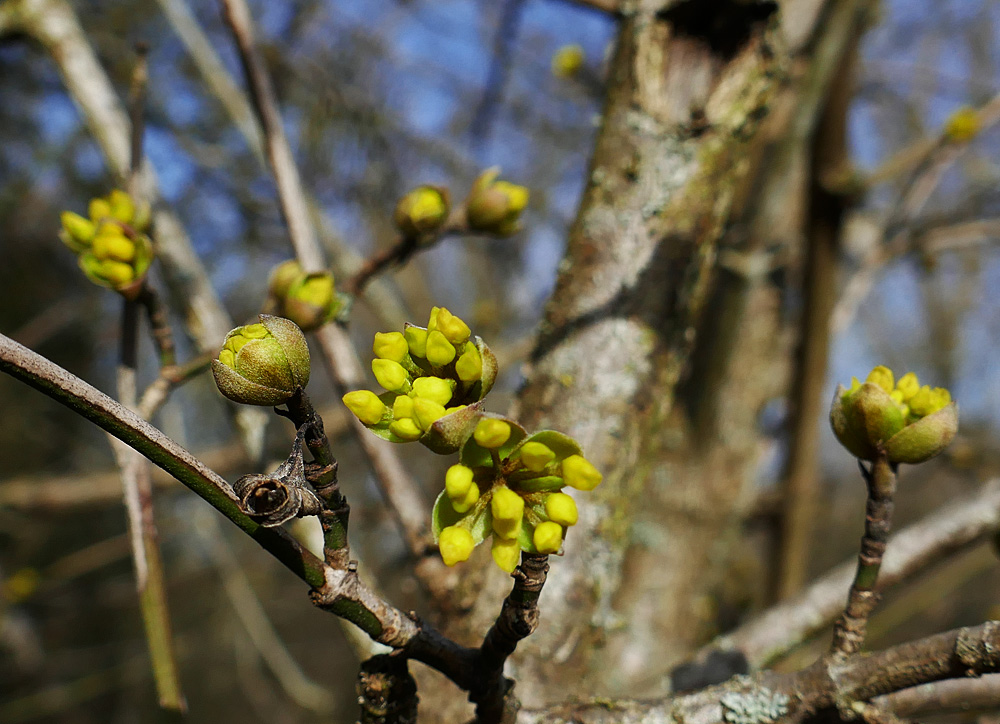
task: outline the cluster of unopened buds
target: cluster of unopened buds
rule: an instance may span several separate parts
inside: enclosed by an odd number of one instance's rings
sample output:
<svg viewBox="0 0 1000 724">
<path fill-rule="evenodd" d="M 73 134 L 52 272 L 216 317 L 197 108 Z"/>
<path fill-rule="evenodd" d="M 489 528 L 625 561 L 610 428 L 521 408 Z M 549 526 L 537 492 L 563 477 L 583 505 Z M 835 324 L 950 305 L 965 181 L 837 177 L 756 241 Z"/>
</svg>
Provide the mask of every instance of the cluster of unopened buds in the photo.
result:
<svg viewBox="0 0 1000 724">
<path fill-rule="evenodd" d="M 343 299 L 336 293 L 333 275 L 328 271 L 306 274 L 298 261 L 293 259 L 281 263 L 272 270 L 268 286 L 268 298 L 264 312 L 286 318 L 294 322 L 304 331 L 312 331 L 335 318 L 342 307 Z"/>
<path fill-rule="evenodd" d="M 79 265 L 87 277 L 97 284 L 114 290 L 130 298 L 138 294 L 154 255 L 152 243 L 147 234 L 150 222 L 150 206 L 146 203 L 137 203 L 128 193 L 115 189 L 106 197 L 95 198 L 90 201 L 87 217 L 68 211 L 61 213 L 62 230 L 59 237 L 77 255 Z"/>
<path fill-rule="evenodd" d="M 433 308 L 427 328 L 407 325 L 404 332 L 377 333 L 374 344 L 373 374 L 386 392 L 380 395 L 363 389 L 344 394 L 343 401 L 367 428 L 384 439 L 399 442 L 419 441 L 441 455 L 459 451 L 460 462 L 448 469 L 444 488 L 434 506 L 432 526 L 443 560 L 449 567 L 467 559 L 478 544 L 491 537 L 493 560 L 508 573 L 516 567 L 522 552 L 548 554 L 560 552 L 566 529 L 577 522 L 576 502 L 563 489 L 591 490 L 601 482 L 601 473 L 585 458 L 575 440 L 555 431 L 542 431 L 529 435 L 516 421 L 483 412 L 483 397 L 489 392 L 497 373 L 496 359 L 482 340 L 472 335 L 466 323 L 445 308 Z"/>
<path fill-rule="evenodd" d="M 465 322 L 445 308 L 434 307 L 426 328 L 407 324 L 403 332 L 376 333 L 374 340 L 372 370 L 377 382 L 387 391 L 380 395 L 366 390 L 351 391 L 342 397 L 345 404 L 374 434 L 398 444 L 419 440 L 435 452 L 444 453 L 456 452 L 467 435 L 462 434 L 481 409 L 480 401 L 491 389 L 497 373 L 496 359 L 482 339 L 473 335 Z"/>
<path fill-rule="evenodd" d="M 874 460 L 880 454 L 885 454 L 890 463 L 920 463 L 940 453 L 956 436 L 958 425 L 958 410 L 947 389 L 921 385 L 915 373 L 906 373 L 897 382 L 891 370 L 883 366 L 876 366 L 863 384 L 853 377 L 850 389 L 838 385 L 831 411 L 831 423 L 838 440 L 859 459 Z"/>
<path fill-rule="evenodd" d="M 471 437 L 461 448 L 460 463 L 449 467 L 445 477 L 445 488 L 436 500 L 433 516 L 433 527 L 444 562 L 450 566 L 468 559 L 476 545 L 490 537 L 493 561 L 504 571 L 511 572 L 517 565 L 521 552 L 551 554 L 560 552 L 567 528 L 577 523 L 578 511 L 573 497 L 561 491 L 566 487 L 589 492 L 601 482 L 603 476 L 582 454 L 576 441 L 558 432 L 544 431 L 529 435 L 514 421 L 494 416 L 479 418 Z"/>
</svg>

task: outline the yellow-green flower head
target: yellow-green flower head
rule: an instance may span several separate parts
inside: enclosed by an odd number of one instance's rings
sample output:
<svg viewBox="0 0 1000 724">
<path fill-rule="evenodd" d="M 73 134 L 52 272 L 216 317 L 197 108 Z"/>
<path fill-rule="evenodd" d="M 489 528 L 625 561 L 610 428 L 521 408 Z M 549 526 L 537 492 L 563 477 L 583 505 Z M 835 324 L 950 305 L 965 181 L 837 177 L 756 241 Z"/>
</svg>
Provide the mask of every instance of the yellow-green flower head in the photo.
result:
<svg viewBox="0 0 1000 724">
<path fill-rule="evenodd" d="M 297 260 L 292 259 L 281 263 L 272 269 L 268 284 L 268 292 L 269 300 L 265 310 L 291 320 L 304 331 L 313 331 L 333 319 L 341 308 L 341 301 L 336 292 L 334 278 L 330 272 L 322 272 L 306 274 Z"/>
<path fill-rule="evenodd" d="M 504 236 L 511 235 L 520 229 L 519 222 L 521 214 L 529 199 L 529 189 L 499 179 L 500 168 L 494 167 L 483 172 L 474 183 L 466 203 L 468 225 L 472 230 Z"/>
<path fill-rule="evenodd" d="M 216 383 L 223 395 L 234 401 L 246 404 L 273 406 L 288 400 L 298 388 L 307 386 L 310 373 L 309 351 L 304 335 L 294 323 L 284 318 L 259 314 L 259 323 L 236 328 L 228 334 L 218 359 L 212 361 L 212 368 Z"/>
<path fill-rule="evenodd" d="M 551 554 L 560 552 L 568 528 L 576 524 L 579 518 L 576 501 L 561 489 L 572 483 L 590 489 L 600 481 L 600 473 L 581 455 L 579 445 L 571 438 L 555 431 L 542 431 L 529 436 L 515 421 L 494 417 L 482 417 L 476 429 L 485 421 L 504 424 L 504 442 L 492 435 L 500 427 L 490 424 L 468 439 L 460 453 L 461 462 L 448 469 L 443 490 L 435 503 L 431 528 L 439 537 L 448 526 L 458 526 L 470 532 L 474 545 L 492 537 L 491 551 L 495 563 L 506 572 L 514 571 L 522 552 Z"/>
<path fill-rule="evenodd" d="M 268 293 L 277 300 L 283 300 L 294 283 L 304 277 L 305 273 L 297 259 L 290 259 L 276 265 L 272 270 L 269 277 L 268 286 Z"/>
<path fill-rule="evenodd" d="M 576 74 L 582 66 L 585 59 L 585 55 L 582 47 L 577 44 L 561 46 L 553 55 L 551 62 L 551 70 L 553 75 L 559 78 L 569 78 Z"/>
<path fill-rule="evenodd" d="M 981 123 L 978 113 L 973 107 L 964 106 L 955 110 L 947 119 L 944 126 L 944 132 L 948 139 L 956 143 L 965 143 L 973 139 L 981 131 Z"/>
<path fill-rule="evenodd" d="M 352 397 L 352 410 L 378 436 L 397 443 L 419 440 L 431 450 L 444 454 L 455 452 L 470 434 L 481 413 L 481 401 L 491 388 L 497 373 L 496 359 L 483 341 L 473 335 L 465 322 L 445 308 L 433 307 L 426 329 L 408 324 L 403 332 L 379 332 L 374 337 L 372 370 L 377 382 L 387 391 L 377 397 L 390 412 L 387 416 L 376 416 L 377 407 L 370 404 L 370 398 Z"/>
<path fill-rule="evenodd" d="M 863 385 L 854 380 L 850 389 L 838 386 L 830 413 L 831 424 L 838 440 L 859 459 L 874 460 L 882 449 L 891 463 L 919 463 L 938 455 L 951 441 L 957 432 L 958 422 L 957 407 L 946 389 L 920 386 L 916 375 L 910 371 L 894 383 L 894 374 L 887 368 L 880 366 L 873 369 Z"/>
<path fill-rule="evenodd" d="M 89 218 L 67 211 L 62 213 L 60 238 L 78 257 L 78 262 L 85 275 L 96 284 L 115 290 L 129 298 L 137 297 L 154 255 L 152 243 L 143 232 L 148 228 L 150 215 L 149 204 L 138 204 L 125 192 L 115 189 L 107 197 L 91 199 L 88 210 Z"/>
<path fill-rule="evenodd" d="M 436 231 L 443 226 L 448 217 L 450 207 L 448 191 L 444 188 L 424 185 L 413 189 L 399 200 L 394 213 L 394 221 L 401 234 L 408 238 L 417 238 Z"/>
</svg>

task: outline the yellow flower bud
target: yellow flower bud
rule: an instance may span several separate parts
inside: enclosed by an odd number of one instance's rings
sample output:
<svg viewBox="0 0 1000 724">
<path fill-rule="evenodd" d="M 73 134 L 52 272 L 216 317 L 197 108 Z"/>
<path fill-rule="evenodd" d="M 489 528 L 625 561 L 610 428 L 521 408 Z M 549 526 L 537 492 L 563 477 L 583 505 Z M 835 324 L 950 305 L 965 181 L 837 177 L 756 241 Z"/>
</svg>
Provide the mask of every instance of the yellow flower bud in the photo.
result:
<svg viewBox="0 0 1000 724">
<path fill-rule="evenodd" d="M 289 399 L 299 387 L 305 387 L 310 377 L 310 362 L 306 340 L 300 329 L 292 322 L 284 318 L 260 315 L 261 322 L 234 329 L 228 334 L 218 359 L 213 361 L 212 370 L 219 389 L 226 397 L 240 403 L 270 406 L 279 404 Z"/>
<path fill-rule="evenodd" d="M 490 504 L 493 517 L 492 527 L 495 533 L 503 538 L 512 539 L 516 538 L 520 529 L 524 511 L 524 499 L 515 492 L 505 486 L 495 488 Z"/>
<path fill-rule="evenodd" d="M 400 395 L 394 400 L 392 409 L 394 419 L 414 418 L 414 407 L 413 400 L 409 397 L 405 395 Z"/>
<path fill-rule="evenodd" d="M 458 405 L 460 406 L 449 407 L 445 409 L 446 414 L 451 414 L 459 411 L 466 408 L 468 405 Z"/>
<path fill-rule="evenodd" d="M 455 511 L 461 514 L 468 512 L 479 501 L 480 492 L 477 485 L 474 482 L 467 491 L 465 496 L 460 500 L 452 500 L 452 506 Z"/>
<path fill-rule="evenodd" d="M 430 364 L 440 367 L 449 364 L 456 357 L 456 349 L 447 339 L 442 332 L 435 330 L 428 333 L 426 345 L 426 358 Z"/>
<path fill-rule="evenodd" d="M 473 483 L 474 474 L 472 469 L 466 466 L 459 464 L 451 466 L 446 473 L 445 478 L 445 489 L 448 496 L 452 501 L 460 500 L 464 499 Z"/>
<path fill-rule="evenodd" d="M 423 436 L 423 431 L 419 428 L 414 420 L 410 418 L 403 418 L 394 421 L 390 425 L 388 430 L 402 440 L 409 441 L 414 441 Z"/>
<path fill-rule="evenodd" d="M 569 78 L 576 74 L 582 66 L 585 58 L 583 49 L 580 45 L 576 44 L 561 46 L 552 57 L 551 64 L 551 71 L 554 76 L 560 78 Z"/>
<path fill-rule="evenodd" d="M 69 211 L 64 211 L 61 215 L 61 223 L 66 235 L 62 239 L 73 251 L 78 252 L 90 245 L 97 231 L 97 227 L 95 223 L 80 215 Z"/>
<path fill-rule="evenodd" d="M 469 343 L 457 361 L 455 367 L 459 379 L 466 383 L 472 383 L 480 379 L 482 375 L 482 359 L 478 349 L 474 344 Z"/>
<path fill-rule="evenodd" d="M 342 401 L 361 422 L 370 426 L 378 424 L 382 419 L 387 409 L 385 405 L 373 392 L 366 390 L 357 390 L 347 393 L 342 397 Z M 220 353 L 220 361 L 225 361 Z"/>
<path fill-rule="evenodd" d="M 116 189 L 109 194 L 108 199 L 111 216 L 123 223 L 132 225 L 131 224 L 135 216 L 136 206 L 131 196 L 122 190 Z"/>
<path fill-rule="evenodd" d="M 467 324 L 458 317 L 454 315 L 447 309 L 442 307 L 438 309 L 436 317 L 436 330 L 442 333 L 448 341 L 455 345 L 461 344 L 469 339 L 471 331 Z"/>
<path fill-rule="evenodd" d="M 390 360 L 380 359 L 375 359 L 372 363 L 372 370 L 376 379 L 381 386 L 387 390 L 395 392 L 408 390 L 409 386 L 409 376 L 405 369 L 398 363 Z"/>
<path fill-rule="evenodd" d="M 319 272 L 300 276 L 292 282 L 282 300 L 284 316 L 290 319 L 306 331 L 317 329 L 335 316 L 340 304 L 335 292 L 335 286 L 332 274 L 328 272 Z"/>
<path fill-rule="evenodd" d="M 576 524 L 578 520 L 578 511 L 576 503 L 572 497 L 564 493 L 557 492 L 549 495 L 545 501 L 545 511 L 550 520 L 564 527 L 568 527 Z"/>
<path fill-rule="evenodd" d="M 432 376 L 414 378 L 412 385 L 412 392 L 415 396 L 430 400 L 439 404 L 445 405 L 451 400 L 456 384 L 454 381 Z"/>
<path fill-rule="evenodd" d="M 887 393 L 891 393 L 895 385 L 893 373 L 889 368 L 880 365 L 875 367 L 866 378 L 866 382 L 874 383 L 880 387 Z"/>
<path fill-rule="evenodd" d="M 520 448 L 520 459 L 525 468 L 533 472 L 540 472 L 556 458 L 555 453 L 547 446 L 541 443 L 533 441 L 528 441 Z"/>
<path fill-rule="evenodd" d="M 445 408 L 440 404 L 424 398 L 418 397 L 412 399 L 413 409 L 413 415 L 420 427 L 426 431 L 438 420 L 446 414 Z"/>
<path fill-rule="evenodd" d="M 427 329 L 411 326 L 405 328 L 404 337 L 407 342 L 410 354 L 415 357 L 426 358 L 426 348 L 428 333 Z"/>
<path fill-rule="evenodd" d="M 584 491 L 590 491 L 599 485 L 603 478 L 602 474 L 587 460 L 579 455 L 571 455 L 561 462 L 562 476 L 568 486 Z"/>
<path fill-rule="evenodd" d="M 373 346 L 373 352 L 377 357 L 390 360 L 401 364 L 409 352 L 407 343 L 403 334 L 398 332 L 392 332 L 382 333 L 380 332 L 375 334 Z"/>
<path fill-rule="evenodd" d="M 108 201 L 102 198 L 94 198 L 89 202 L 88 211 L 91 220 L 96 223 L 108 218 L 112 218 L 112 213 L 111 206 Z"/>
<path fill-rule="evenodd" d="M 520 559 L 521 548 L 517 540 L 508 540 L 495 536 L 492 539 L 491 553 L 494 561 L 501 569 L 508 573 L 512 573 L 517 566 Z"/>
<path fill-rule="evenodd" d="M 899 379 L 896 384 L 896 388 L 902 395 L 902 401 L 907 402 L 920 388 L 919 382 L 917 376 L 912 372 L 908 372 Z"/>
<path fill-rule="evenodd" d="M 114 285 L 118 286 L 126 284 L 133 281 L 135 277 L 134 269 L 129 264 L 109 259 L 100 261 L 96 268 L 96 275 Z"/>
<path fill-rule="evenodd" d="M 505 421 L 493 418 L 482 418 L 477 424 L 473 434 L 475 441 L 481 446 L 485 448 L 492 449 L 498 448 L 504 444 L 510 437 L 511 431 L 510 425 Z"/>
<path fill-rule="evenodd" d="M 448 526 L 441 531 L 438 541 L 439 549 L 444 563 L 449 566 L 453 566 L 457 563 L 467 560 L 475 547 L 475 541 L 469 531 L 459 526 Z"/>
<path fill-rule="evenodd" d="M 429 319 L 427 327 L 428 332 L 437 330 L 437 315 L 439 311 L 439 307 L 433 306 L 429 314 Z"/>
<path fill-rule="evenodd" d="M 474 183 L 466 203 L 468 223 L 471 229 L 504 236 L 517 232 L 520 215 L 529 200 L 529 192 L 527 188 L 504 181 L 498 181 L 499 169 L 494 167 L 483 172 Z"/>
<path fill-rule="evenodd" d="M 268 286 L 268 290 L 270 294 L 279 300 L 283 300 L 285 298 L 293 284 L 305 276 L 304 272 L 299 262 L 295 259 L 291 259 L 283 262 L 274 267 L 269 277 Z"/>
<path fill-rule="evenodd" d="M 430 186 L 421 186 L 407 193 L 397 204 L 394 215 L 394 221 L 401 234 L 406 237 L 417 237 L 426 233 L 435 231 L 441 227 L 447 219 L 449 208 L 448 196 L 446 190 Z"/>
<path fill-rule="evenodd" d="M 558 552 L 562 543 L 563 528 L 555 522 L 546 521 L 539 524 L 535 529 L 533 536 L 533 541 L 535 546 L 539 553 L 548 554 L 553 554 Z"/>
<path fill-rule="evenodd" d="M 109 228 L 105 229 L 102 225 L 102 230 L 95 236 L 92 243 L 91 250 L 95 257 L 99 259 L 111 259 L 123 262 L 132 262 L 136 256 L 136 246 L 131 240 L 127 238 L 118 226 L 114 224 L 105 226 L 114 227 L 114 232 Z"/>
<path fill-rule="evenodd" d="M 954 111 L 948 118 L 944 127 L 944 131 L 949 140 L 958 143 L 964 143 L 973 139 L 979 132 L 981 128 L 981 122 L 976 110 L 968 106 L 964 106 Z"/>
</svg>

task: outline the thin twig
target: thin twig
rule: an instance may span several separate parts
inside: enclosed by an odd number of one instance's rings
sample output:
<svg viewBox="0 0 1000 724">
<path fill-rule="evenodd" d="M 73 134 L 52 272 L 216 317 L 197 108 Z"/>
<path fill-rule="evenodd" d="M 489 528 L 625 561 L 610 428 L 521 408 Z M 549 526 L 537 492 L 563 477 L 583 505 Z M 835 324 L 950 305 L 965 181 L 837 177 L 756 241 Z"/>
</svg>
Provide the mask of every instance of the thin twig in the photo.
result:
<svg viewBox="0 0 1000 724">
<path fill-rule="evenodd" d="M 991 539 L 1000 531 L 1000 480 L 991 480 L 976 494 L 953 504 L 907 528 L 892 537 L 879 574 L 878 590 L 910 580 L 936 564 Z M 699 658 L 713 649 L 732 649 L 742 652 L 753 669 L 771 665 L 798 645 L 827 628 L 843 610 L 843 596 L 853 580 L 857 566 L 856 560 L 843 563 L 815 581 L 796 598 L 784 604 L 776 606 L 705 647 L 697 654 Z"/>
<path fill-rule="evenodd" d="M 175 347 L 166 308 L 159 296 L 147 281 L 142 287 L 137 301 L 144 309 L 150 325 L 151 335 L 158 352 L 160 368 L 175 367 L 176 363 Z"/>
<path fill-rule="evenodd" d="M 264 131 L 265 143 L 292 245 L 305 273 L 323 272 L 325 268 L 322 252 L 317 244 L 298 172 L 280 121 L 280 115 L 268 75 L 253 36 L 252 19 L 244 0 L 221 0 L 226 20 L 236 40 L 253 102 Z M 369 460 L 389 504 L 404 533 L 404 540 L 412 555 L 418 559 L 428 558 L 430 507 L 392 449 L 373 437 L 359 421 L 355 426 L 361 446 Z M 346 333 L 334 324 L 326 324 L 315 334 L 337 386 L 343 390 L 357 389 L 363 381 L 359 359 Z M 418 576 L 436 597 L 446 579 L 433 564 L 417 566 Z"/>
<path fill-rule="evenodd" d="M 498 724 L 504 720 L 505 712 L 516 711 L 520 707 L 513 695 L 513 682 L 503 677 L 503 668 L 507 659 L 515 650 L 519 642 L 534 632 L 539 622 L 538 600 L 545 583 L 549 568 L 547 555 L 522 553 L 521 563 L 512 575 L 514 579 L 513 589 L 504 602 L 498 618 L 488 632 L 480 648 L 483 682 L 481 689 L 472 693 L 471 697 L 477 704 L 476 712 L 478 724 Z"/>
<path fill-rule="evenodd" d="M 875 702 L 900 715 L 909 717 L 936 714 L 986 712 L 1000 709 L 1000 674 L 989 674 L 977 679 L 953 679 L 910 688 L 876 699 Z"/>
</svg>

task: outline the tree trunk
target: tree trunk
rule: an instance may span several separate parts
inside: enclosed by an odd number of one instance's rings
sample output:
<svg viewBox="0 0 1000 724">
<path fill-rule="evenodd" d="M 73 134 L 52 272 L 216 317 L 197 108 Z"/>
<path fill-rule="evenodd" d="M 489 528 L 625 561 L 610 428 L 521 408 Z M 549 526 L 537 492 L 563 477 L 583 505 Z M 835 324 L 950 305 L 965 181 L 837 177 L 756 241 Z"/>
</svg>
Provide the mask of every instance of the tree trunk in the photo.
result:
<svg viewBox="0 0 1000 724">
<path fill-rule="evenodd" d="M 792 0 L 780 5 L 768 2 L 641 0 L 626 10 L 610 70 L 609 95 L 586 189 L 532 359 L 528 379 L 512 414 L 530 430 L 556 428 L 573 435 L 605 476 L 600 488 L 577 496 L 582 520 L 568 533 L 565 557 L 555 560 L 541 600 L 541 626 L 521 645 L 508 670 L 525 705 L 596 695 L 641 694 L 660 690 L 668 669 L 708 635 L 716 624 L 716 599 L 732 556 L 762 440 L 756 419 L 763 403 L 783 392 L 792 346 L 782 331 L 782 283 L 798 265 L 809 144 L 831 75 L 837 70 L 849 39 L 859 32 L 866 1 Z M 492 570 L 467 585 L 476 597 L 469 615 L 452 625 L 451 634 L 473 643 L 494 617 L 510 580 Z M 444 722 L 462 720 L 424 687 L 425 712 Z"/>
</svg>

